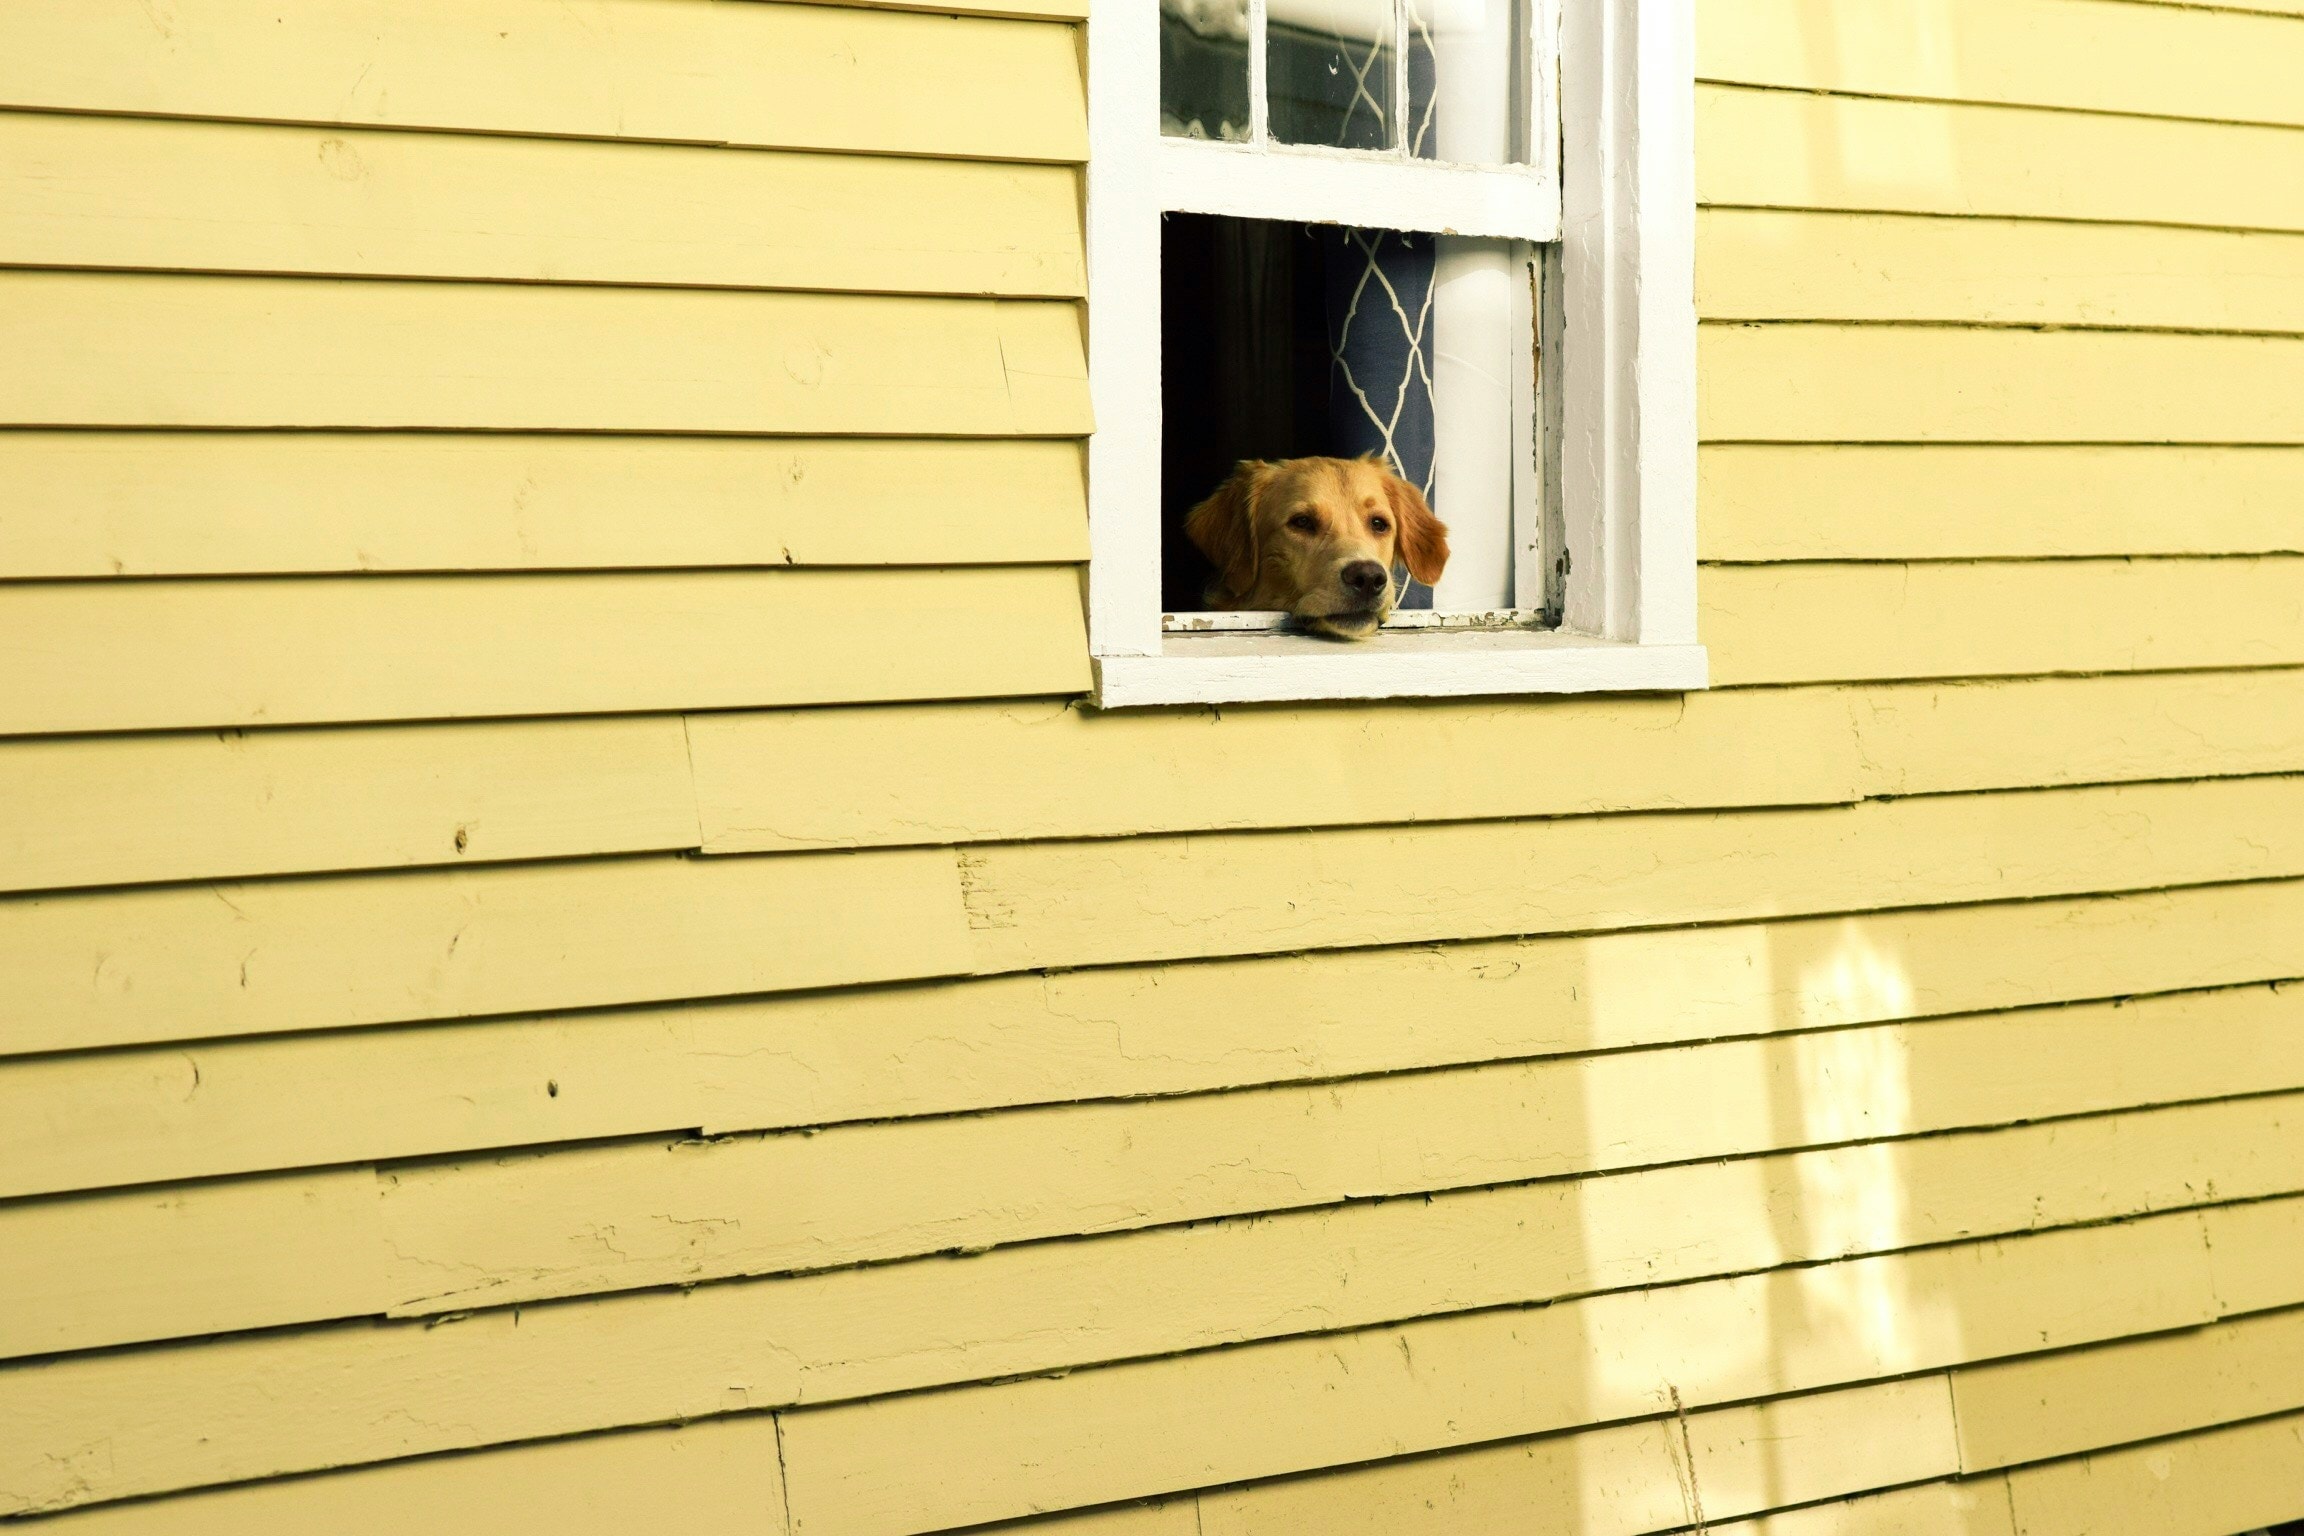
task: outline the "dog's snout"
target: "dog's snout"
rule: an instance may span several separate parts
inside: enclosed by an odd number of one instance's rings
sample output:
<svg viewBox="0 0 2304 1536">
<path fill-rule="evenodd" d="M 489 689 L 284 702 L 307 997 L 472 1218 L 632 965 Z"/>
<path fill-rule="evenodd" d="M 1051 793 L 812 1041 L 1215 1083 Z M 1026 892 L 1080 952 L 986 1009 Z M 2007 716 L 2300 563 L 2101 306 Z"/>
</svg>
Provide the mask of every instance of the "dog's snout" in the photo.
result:
<svg viewBox="0 0 2304 1536">
<path fill-rule="evenodd" d="M 1340 580 L 1345 589 L 1363 598 L 1373 597 L 1384 589 L 1388 581 L 1388 574 L 1382 564 L 1369 560 L 1360 560 L 1345 564 L 1340 574 Z"/>
</svg>

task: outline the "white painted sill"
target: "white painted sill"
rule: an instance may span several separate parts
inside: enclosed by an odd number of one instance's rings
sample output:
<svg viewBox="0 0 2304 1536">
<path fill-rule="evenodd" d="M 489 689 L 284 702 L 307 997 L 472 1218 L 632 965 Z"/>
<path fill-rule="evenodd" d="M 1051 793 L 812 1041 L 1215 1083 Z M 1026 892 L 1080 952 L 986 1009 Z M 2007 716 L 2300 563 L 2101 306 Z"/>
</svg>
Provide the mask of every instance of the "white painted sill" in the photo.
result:
<svg viewBox="0 0 2304 1536">
<path fill-rule="evenodd" d="M 1167 635 L 1157 655 L 1097 658 L 1094 705 L 1106 709 L 1202 704 L 1625 692 L 1689 692 L 1708 688 L 1708 659 L 1704 646 L 1610 641 L 1553 630 L 1384 633 L 1357 643 L 1294 635 L 1220 633 Z"/>
</svg>

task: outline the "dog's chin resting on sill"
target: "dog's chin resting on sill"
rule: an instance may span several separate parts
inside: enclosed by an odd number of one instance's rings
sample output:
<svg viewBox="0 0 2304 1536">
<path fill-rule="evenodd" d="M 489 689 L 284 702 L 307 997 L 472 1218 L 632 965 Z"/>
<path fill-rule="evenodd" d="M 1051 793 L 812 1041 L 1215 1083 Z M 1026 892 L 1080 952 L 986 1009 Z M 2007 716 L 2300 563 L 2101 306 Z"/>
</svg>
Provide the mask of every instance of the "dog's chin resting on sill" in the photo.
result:
<svg viewBox="0 0 2304 1536">
<path fill-rule="evenodd" d="M 1185 533 L 1216 570 L 1203 596 L 1208 610 L 1283 610 L 1311 634 L 1356 641 L 1374 635 L 1395 607 L 1394 566 L 1429 586 L 1440 578 L 1448 558 L 1447 531 L 1419 492 L 1373 456 L 1359 459 L 1303 458 L 1275 462 L 1243 460 L 1216 491 L 1187 514 Z"/>
</svg>

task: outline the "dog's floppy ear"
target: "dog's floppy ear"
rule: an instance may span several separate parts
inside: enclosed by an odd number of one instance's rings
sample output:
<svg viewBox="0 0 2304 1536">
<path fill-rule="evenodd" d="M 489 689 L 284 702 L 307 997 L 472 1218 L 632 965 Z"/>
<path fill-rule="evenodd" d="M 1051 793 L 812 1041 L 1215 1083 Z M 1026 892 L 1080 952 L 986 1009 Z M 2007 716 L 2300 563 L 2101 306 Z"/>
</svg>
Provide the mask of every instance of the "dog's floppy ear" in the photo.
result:
<svg viewBox="0 0 2304 1536">
<path fill-rule="evenodd" d="M 1183 526 L 1188 537 L 1217 570 L 1213 591 L 1237 602 L 1256 587 L 1258 560 L 1257 539 L 1253 514 L 1255 503 L 1274 466 L 1266 463 L 1242 460 L 1217 491 L 1190 511 Z"/>
<path fill-rule="evenodd" d="M 1398 551 L 1411 576 L 1428 586 L 1438 582 L 1450 555 L 1446 525 L 1436 518 L 1422 493 L 1386 466 L 1386 488 L 1396 524 Z"/>
</svg>

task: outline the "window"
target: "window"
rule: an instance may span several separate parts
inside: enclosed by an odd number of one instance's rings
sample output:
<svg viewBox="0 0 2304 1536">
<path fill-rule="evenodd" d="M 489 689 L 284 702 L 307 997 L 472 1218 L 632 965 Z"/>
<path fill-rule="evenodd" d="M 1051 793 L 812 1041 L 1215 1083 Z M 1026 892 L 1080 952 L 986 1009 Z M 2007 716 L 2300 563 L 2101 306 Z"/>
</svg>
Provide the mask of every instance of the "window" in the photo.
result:
<svg viewBox="0 0 2304 1536">
<path fill-rule="evenodd" d="M 1091 443 L 1091 638 L 1104 707 L 1201 702 L 1704 687 L 1705 654 L 1695 642 L 1692 18 L 1687 0 L 1109 0 L 1089 24 L 1091 368 L 1099 428 Z M 1183 518 L 1240 460 L 1378 454 L 1447 521 L 1452 557 L 1428 587 L 1395 570 L 1393 614 L 1373 638 L 1347 642 L 1302 633 L 1282 614 L 1229 608 Z"/>
</svg>

